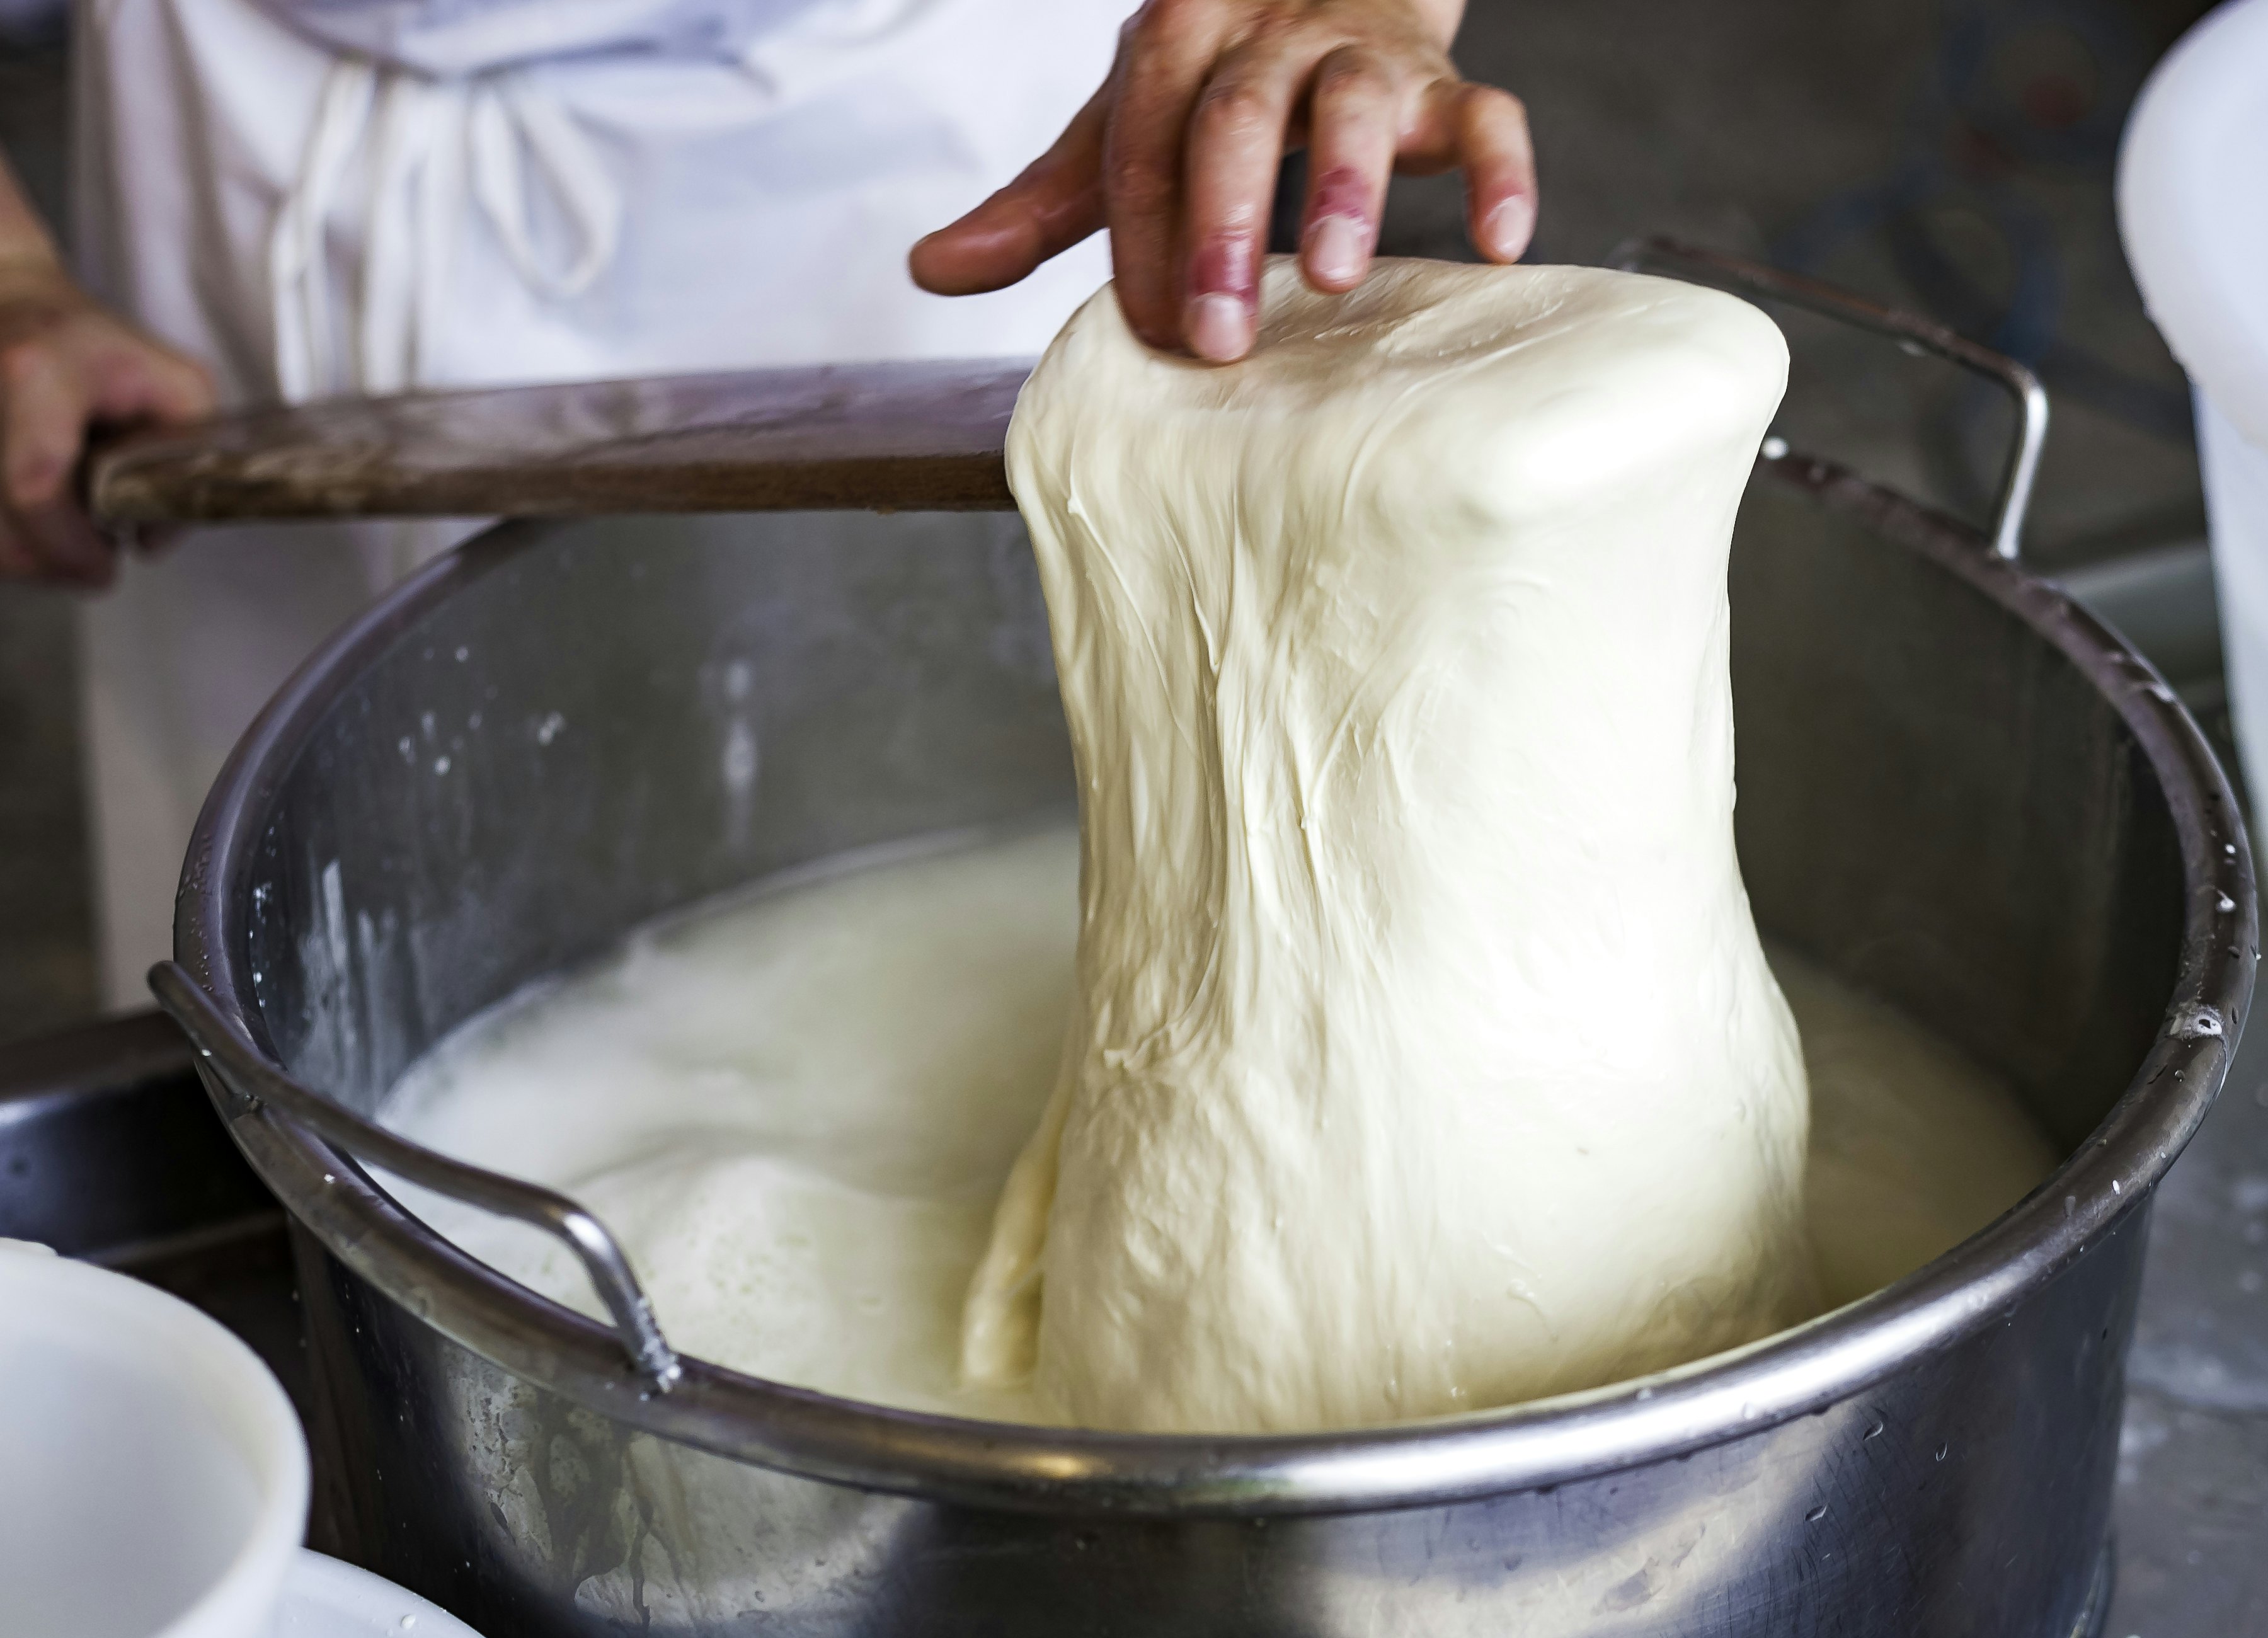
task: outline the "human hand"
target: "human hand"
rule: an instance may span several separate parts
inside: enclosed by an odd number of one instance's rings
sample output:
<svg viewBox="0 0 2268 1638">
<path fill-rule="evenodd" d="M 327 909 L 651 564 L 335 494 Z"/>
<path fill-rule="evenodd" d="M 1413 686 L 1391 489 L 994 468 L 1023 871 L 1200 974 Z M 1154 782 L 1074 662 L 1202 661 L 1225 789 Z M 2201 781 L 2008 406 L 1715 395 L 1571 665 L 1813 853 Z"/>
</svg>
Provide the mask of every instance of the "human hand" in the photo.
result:
<svg viewBox="0 0 2268 1638">
<path fill-rule="evenodd" d="M 1484 256 L 1512 262 L 1525 250 L 1535 223 L 1535 179 L 1524 108 L 1509 92 L 1462 80 L 1447 54 L 1464 0 L 1148 0 L 1125 26 L 1111 75 L 1047 153 L 974 210 L 916 244 L 909 261 L 917 284 L 939 294 L 969 294 L 1008 286 L 1104 225 L 1110 231 L 1116 295 L 1130 327 L 1147 343 L 1221 363 L 1243 356 L 1255 338 L 1258 276 L 1281 156 L 1287 147 L 1309 147 L 1308 186 L 1300 232 L 1301 269 L 1319 291 L 1344 291 L 1360 282 L 1374 253 L 1388 174 L 1465 170 L 1469 231 Z"/>
<path fill-rule="evenodd" d="M 0 579 L 44 579 L 99 587 L 114 574 L 114 554 L 71 493 L 71 479 L 91 424 L 191 421 L 210 412 L 215 402 L 211 381 L 202 367 L 135 329 L 85 296 L 50 257 L 35 255 L 0 262 Z"/>
</svg>

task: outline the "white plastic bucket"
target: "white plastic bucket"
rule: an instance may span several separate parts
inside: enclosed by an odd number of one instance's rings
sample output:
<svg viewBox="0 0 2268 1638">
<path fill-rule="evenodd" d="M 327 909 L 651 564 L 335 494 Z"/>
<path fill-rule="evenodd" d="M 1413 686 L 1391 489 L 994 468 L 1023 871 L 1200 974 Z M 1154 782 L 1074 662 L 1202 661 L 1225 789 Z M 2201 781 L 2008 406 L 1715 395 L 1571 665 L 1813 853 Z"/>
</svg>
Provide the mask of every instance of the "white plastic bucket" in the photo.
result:
<svg viewBox="0 0 2268 1638">
<path fill-rule="evenodd" d="M 0 1243 L 0 1630 L 10 1638 L 267 1638 L 305 1526 L 310 1484 L 306 1442 L 285 1394 L 259 1359 L 232 1334 L 185 1302 L 129 1278 L 11 1243 Z"/>
<path fill-rule="evenodd" d="M 2230 0 L 2201 20 L 2168 55 L 2146 84 L 2128 122 L 2119 161 L 2117 203 L 2126 254 L 2148 311 L 2195 386 L 2198 440 L 2233 712 L 2244 771 L 2257 815 L 2268 801 L 2268 0 Z"/>
</svg>

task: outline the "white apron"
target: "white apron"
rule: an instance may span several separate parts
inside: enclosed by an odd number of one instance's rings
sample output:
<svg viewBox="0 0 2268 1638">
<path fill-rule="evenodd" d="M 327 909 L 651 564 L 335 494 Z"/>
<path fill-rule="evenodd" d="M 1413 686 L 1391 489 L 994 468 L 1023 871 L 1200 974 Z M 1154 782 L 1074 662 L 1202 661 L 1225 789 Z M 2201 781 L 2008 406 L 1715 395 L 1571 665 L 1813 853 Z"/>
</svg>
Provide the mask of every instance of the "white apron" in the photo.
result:
<svg viewBox="0 0 2268 1638">
<path fill-rule="evenodd" d="M 1035 355 L 1108 271 L 1099 237 L 1009 291 L 950 301 L 917 291 L 903 269 L 910 242 L 974 203 L 1042 151 L 1107 70 L 1125 0 L 270 0 L 277 16 L 245 0 L 82 0 L 78 16 L 75 201 L 80 271 L 92 291 L 217 370 L 225 402 L 687 372 L 832 360 Z M 84 606 L 84 711 L 104 996 L 114 1007 L 141 1003 L 148 965 L 170 953 L 173 894 L 194 818 L 225 756 L 258 708 L 315 645 L 376 594 L 471 525 L 254 525 L 198 531 L 158 560 L 127 563 L 116 590 Z"/>
</svg>

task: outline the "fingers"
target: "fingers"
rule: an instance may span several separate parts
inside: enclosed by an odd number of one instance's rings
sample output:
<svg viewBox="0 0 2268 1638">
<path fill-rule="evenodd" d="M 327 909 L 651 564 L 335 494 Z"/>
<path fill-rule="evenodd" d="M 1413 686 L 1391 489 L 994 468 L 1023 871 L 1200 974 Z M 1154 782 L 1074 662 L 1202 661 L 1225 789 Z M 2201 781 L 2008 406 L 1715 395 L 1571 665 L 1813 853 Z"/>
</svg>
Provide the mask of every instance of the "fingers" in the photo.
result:
<svg viewBox="0 0 2268 1638">
<path fill-rule="evenodd" d="M 1307 65 L 1264 48 L 1233 52 L 1203 90 L 1191 114 L 1184 167 L 1187 212 L 1182 237 L 1187 247 L 1181 336 L 1196 357 L 1215 362 L 1230 362 L 1249 350 L 1256 328 L 1259 269 L 1292 107 Z"/>
<path fill-rule="evenodd" d="M 1475 244 L 1490 259 L 1506 263 L 1517 261 L 1530 243 L 1537 218 L 1536 181 L 1533 150 L 1523 106 L 1507 92 L 1490 86 L 1466 85 L 1459 96 L 1458 115 L 1460 159 L 1465 173 L 1469 228 Z"/>
<path fill-rule="evenodd" d="M 1010 285 L 1103 225 L 1109 229 L 1116 292 L 1130 329 L 1147 344 L 1225 362 L 1248 352 L 1256 331 L 1257 289 L 1278 166 L 1287 142 L 1311 146 L 1310 184 L 1300 238 L 1301 271 L 1314 288 L 1336 293 L 1359 284 L 1373 260 L 1390 173 L 1466 170 L 1469 231 L 1484 256 L 1510 262 L 1526 252 L 1536 222 L 1535 169 L 1523 107 L 1507 92 L 1462 82 L 1445 50 L 1455 6 L 1443 17 L 1416 4 L 1290 4 L 1290 0 L 1148 0 L 1124 29 L 1110 77 L 1038 162 L 972 211 L 917 243 L 908 258 L 916 283 L 939 294 L 975 293 Z"/>
<path fill-rule="evenodd" d="M 1403 169 L 1420 174 L 1462 167 L 1466 174 L 1468 229 L 1476 247 L 1492 261 L 1516 262 L 1531 240 L 1536 220 L 1536 181 L 1533 150 L 1523 105 L 1509 93 L 1494 87 L 1447 79 L 1432 84 L 1403 138 L 1400 159 Z"/>
<path fill-rule="evenodd" d="M 48 504 L 61 492 L 76 461 L 92 404 L 80 372 L 67 368 L 61 349 L 29 343 L 0 353 L 0 502 L 18 512 Z"/>
<path fill-rule="evenodd" d="M 204 369 L 127 326 L 88 300 L 55 269 L 46 277 L 20 281 L 0 295 L 0 577 L 44 576 L 99 585 L 113 577 L 114 555 L 85 514 L 73 491 L 73 477 L 92 423 L 175 422 L 202 417 L 214 408 L 215 388 Z"/>
<path fill-rule="evenodd" d="M 1396 144 L 1395 89 L 1390 77 L 1371 53 L 1343 48 L 1328 55 L 1316 70 L 1310 108 L 1309 187 L 1300 237 L 1302 269 L 1308 282 L 1318 290 L 1336 292 L 1351 289 L 1362 280 L 1374 252 Z"/>
<path fill-rule="evenodd" d="M 107 386 L 96 402 L 96 412 L 103 417 L 125 420 L 148 418 L 162 423 L 190 422 L 212 414 L 217 406 L 217 393 L 210 373 L 201 365 L 165 350 L 151 347 L 131 357 L 115 383 Z"/>
<path fill-rule="evenodd" d="M 70 493 L 70 483 L 92 407 L 84 372 L 70 367 L 67 354 L 58 346 L 25 343 L 0 354 L 0 531 L 11 539 L 9 560 L 18 574 L 38 571 L 91 585 L 107 584 L 112 574 L 111 555 Z"/>
<path fill-rule="evenodd" d="M 1178 349 L 1183 338 L 1182 207 L 1184 142 L 1207 72 L 1226 46 L 1224 9 L 1197 0 L 1152 0 L 1129 26 L 1113 79 L 1114 105 L 1104 136 L 1103 180 L 1116 294 L 1129 325 L 1144 342 L 1160 349 Z"/>
<path fill-rule="evenodd" d="M 1086 239 L 1104 225 L 1101 172 L 1102 139 L 1107 115 L 1106 86 L 1077 114 L 1050 149 L 1010 183 L 958 220 L 917 242 L 908 261 L 915 284 L 934 294 L 959 296 L 998 290 L 1023 279 L 1043 262 Z"/>
</svg>

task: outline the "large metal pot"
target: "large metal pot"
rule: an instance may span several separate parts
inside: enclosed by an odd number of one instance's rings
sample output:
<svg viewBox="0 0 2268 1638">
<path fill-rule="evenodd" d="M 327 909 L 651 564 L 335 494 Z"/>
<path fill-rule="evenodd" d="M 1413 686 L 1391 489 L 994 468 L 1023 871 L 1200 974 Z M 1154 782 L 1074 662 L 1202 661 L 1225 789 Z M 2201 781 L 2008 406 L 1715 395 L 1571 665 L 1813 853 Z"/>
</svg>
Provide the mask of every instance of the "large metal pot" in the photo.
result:
<svg viewBox="0 0 2268 1638">
<path fill-rule="evenodd" d="M 844 849 L 1015 818 L 1070 795 L 1069 761 L 1029 555 L 1011 520 L 961 517 L 637 520 L 501 527 L 433 566 L 323 649 L 239 749 L 198 828 L 161 994 L 206 1050 L 206 1081 L 250 1161 L 292 1212 L 341 1546 L 495 1634 L 1852 1634 L 2066 1638 L 2100 1620 L 2123 1373 L 2153 1186 L 2197 1125 L 2226 1073 L 2255 962 L 2250 858 L 2228 787 L 2192 724 L 2147 667 L 2060 594 L 1992 554 L 1984 535 L 1806 458 L 1768 449 L 1742 513 L 1732 569 L 1743 868 L 1764 927 L 1906 1009 L 2007 1076 L 2070 1158 L 2034 1195 L 1955 1251 L 1872 1298 L 1732 1356 L 1602 1392 L 1415 1426 L 1306 1438 L 1162 1438 L 988 1426 L 853 1405 L 669 1355 L 600 1228 L 559 1202 L 392 1148 L 362 1119 L 414 1057 L 469 1015 L 677 905 Z M 619 1334 L 506 1282 L 404 1214 L 350 1151 L 568 1231 L 618 1306 Z"/>
</svg>

